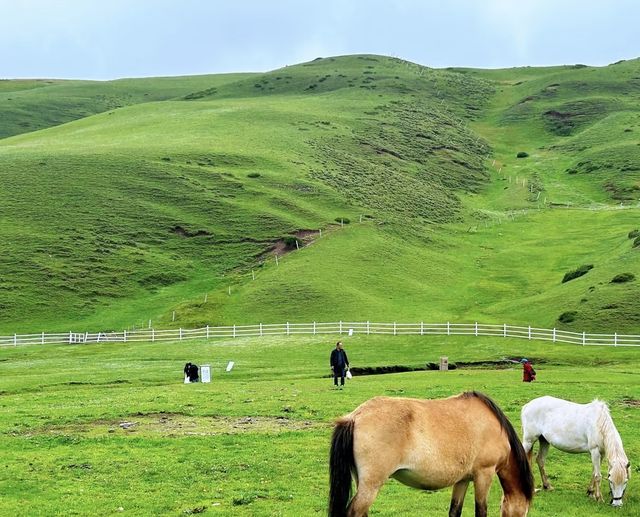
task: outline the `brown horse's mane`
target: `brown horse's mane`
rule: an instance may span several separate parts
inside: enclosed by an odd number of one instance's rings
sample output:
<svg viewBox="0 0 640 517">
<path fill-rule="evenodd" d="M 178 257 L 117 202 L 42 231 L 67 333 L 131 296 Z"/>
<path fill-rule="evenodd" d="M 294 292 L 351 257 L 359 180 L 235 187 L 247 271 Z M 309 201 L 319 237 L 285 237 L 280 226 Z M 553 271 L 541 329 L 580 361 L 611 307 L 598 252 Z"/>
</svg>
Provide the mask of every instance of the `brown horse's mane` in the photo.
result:
<svg viewBox="0 0 640 517">
<path fill-rule="evenodd" d="M 535 486 L 533 477 L 528 459 L 523 447 L 517 434 L 511 423 L 501 409 L 487 396 L 477 391 L 464 392 L 458 396 L 461 398 L 477 398 L 487 406 L 497 418 L 502 428 L 507 434 L 512 453 L 515 458 L 519 476 L 520 488 L 529 501 L 533 498 Z"/>
</svg>

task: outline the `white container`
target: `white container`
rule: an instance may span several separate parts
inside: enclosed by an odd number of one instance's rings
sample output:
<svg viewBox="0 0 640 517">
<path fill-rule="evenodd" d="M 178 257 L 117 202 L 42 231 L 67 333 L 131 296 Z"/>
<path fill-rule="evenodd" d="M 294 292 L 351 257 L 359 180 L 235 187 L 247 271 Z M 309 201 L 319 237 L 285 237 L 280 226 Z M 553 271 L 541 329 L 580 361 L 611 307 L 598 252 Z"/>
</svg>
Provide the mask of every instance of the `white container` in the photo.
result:
<svg viewBox="0 0 640 517">
<path fill-rule="evenodd" d="M 208 365 L 202 365 L 200 369 L 201 382 L 204 383 L 210 383 L 211 381 L 211 370 L 210 365 L 206 364 Z"/>
</svg>

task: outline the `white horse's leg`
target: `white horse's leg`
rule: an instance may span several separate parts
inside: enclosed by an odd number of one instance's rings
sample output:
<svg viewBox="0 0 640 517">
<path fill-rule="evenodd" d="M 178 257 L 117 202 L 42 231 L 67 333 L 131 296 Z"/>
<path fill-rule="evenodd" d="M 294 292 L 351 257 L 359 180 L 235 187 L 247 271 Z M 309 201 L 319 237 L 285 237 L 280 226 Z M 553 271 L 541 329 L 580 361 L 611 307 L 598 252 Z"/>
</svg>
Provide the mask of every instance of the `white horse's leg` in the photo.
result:
<svg viewBox="0 0 640 517">
<path fill-rule="evenodd" d="M 449 517 L 459 517 L 461 516 L 464 500 L 469 483 L 469 479 L 457 482 L 453 487 L 450 508 L 449 513 Z"/>
<path fill-rule="evenodd" d="M 549 442 L 541 436 L 539 438 L 539 451 L 536 460 L 539 468 L 543 486 L 544 490 L 554 490 L 550 483 L 547 476 L 545 469 L 545 460 L 549 450 L 550 446 Z"/>
<path fill-rule="evenodd" d="M 593 466 L 593 470 L 591 482 L 587 493 L 597 501 L 602 501 L 603 499 L 601 492 L 601 455 L 599 450 L 597 447 L 590 450 L 591 457 Z"/>
<path fill-rule="evenodd" d="M 534 444 L 537 439 L 537 437 L 530 437 L 525 434 L 523 437 L 522 443 L 524 450 L 528 458 L 530 462 L 531 458 Z"/>
</svg>

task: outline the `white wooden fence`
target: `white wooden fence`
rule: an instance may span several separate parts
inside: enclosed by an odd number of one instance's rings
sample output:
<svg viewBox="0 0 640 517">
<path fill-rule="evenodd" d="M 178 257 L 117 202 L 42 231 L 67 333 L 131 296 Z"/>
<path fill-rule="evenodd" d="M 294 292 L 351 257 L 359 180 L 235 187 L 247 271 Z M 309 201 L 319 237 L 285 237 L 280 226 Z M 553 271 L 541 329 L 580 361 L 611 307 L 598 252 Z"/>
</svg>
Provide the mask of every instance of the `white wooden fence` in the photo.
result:
<svg viewBox="0 0 640 517">
<path fill-rule="evenodd" d="M 40 345 L 66 343 L 70 344 L 112 342 L 137 342 L 178 341 L 196 339 L 231 338 L 252 336 L 342 334 L 425 335 L 467 335 L 538 340 L 587 346 L 631 346 L 640 347 L 640 335 L 578 333 L 561 330 L 509 325 L 470 323 L 402 323 L 350 322 L 341 321 L 330 323 L 324 322 L 215 326 L 210 326 L 194 329 L 161 330 L 149 329 L 116 332 L 80 333 L 76 332 L 60 333 L 16 334 L 9 336 L 0 336 L 0 346 Z"/>
</svg>

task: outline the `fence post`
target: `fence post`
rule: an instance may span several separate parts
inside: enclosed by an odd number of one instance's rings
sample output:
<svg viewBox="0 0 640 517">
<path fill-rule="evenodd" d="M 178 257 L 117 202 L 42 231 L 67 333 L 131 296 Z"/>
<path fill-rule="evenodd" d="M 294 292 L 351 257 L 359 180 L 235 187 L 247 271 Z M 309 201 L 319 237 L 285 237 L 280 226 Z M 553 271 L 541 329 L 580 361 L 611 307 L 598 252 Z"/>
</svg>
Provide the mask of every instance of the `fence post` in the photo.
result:
<svg viewBox="0 0 640 517">
<path fill-rule="evenodd" d="M 397 326 L 395 321 L 394 320 L 393 333 L 394 336 L 397 335 Z"/>
<path fill-rule="evenodd" d="M 152 342 L 156 341 L 155 340 L 155 329 L 153 328 L 151 329 L 152 333 Z"/>
<path fill-rule="evenodd" d="M 617 333 L 614 333 L 614 347 L 617 346 Z"/>
<path fill-rule="evenodd" d="M 17 346 L 17 334 L 14 333 L 14 346 Z"/>
<path fill-rule="evenodd" d="M 529 324 L 528 329 L 528 339 L 531 340 L 531 327 Z"/>
<path fill-rule="evenodd" d="M 339 334 L 342 334 L 342 322 L 340 319 L 339 324 Z"/>
<path fill-rule="evenodd" d="M 420 327 L 420 335 L 424 335 L 424 325 L 422 321 L 421 320 Z"/>
<path fill-rule="evenodd" d="M 233 338 L 236 338 L 236 326 L 234 323 L 233 328 Z"/>
<path fill-rule="evenodd" d="M 507 325 L 506 322 L 503 326 L 503 337 L 507 338 Z"/>
<path fill-rule="evenodd" d="M 123 332 L 123 339 L 125 343 L 127 340 L 127 332 L 125 329 Z"/>
<path fill-rule="evenodd" d="M 44 346 L 45 342 L 45 334 L 46 333 L 42 332 L 41 344 L 43 344 Z"/>
<path fill-rule="evenodd" d="M 586 332 L 583 331 L 582 340 L 582 345 L 585 346 L 586 344 Z"/>
<path fill-rule="evenodd" d="M 316 335 L 316 323 L 314 320 L 313 325 L 313 335 Z"/>
<path fill-rule="evenodd" d="M 370 322 L 368 319 L 367 324 L 367 335 L 371 334 L 370 333 Z"/>
<path fill-rule="evenodd" d="M 73 343 L 72 342 L 72 333 L 70 330 L 69 335 L 69 344 Z"/>
<path fill-rule="evenodd" d="M 478 322 L 475 322 L 475 336 L 478 336 Z"/>
<path fill-rule="evenodd" d="M 556 328 L 553 328 L 553 330 L 552 341 L 555 342 L 556 340 Z"/>
<path fill-rule="evenodd" d="M 288 336 L 290 333 L 289 326 L 289 322 L 287 322 L 286 325 L 286 335 Z"/>
<path fill-rule="evenodd" d="M 263 335 L 263 326 L 261 322 L 259 325 L 259 334 L 261 338 Z"/>
<path fill-rule="evenodd" d="M 179 340 L 182 340 L 183 336 L 182 335 L 182 328 L 179 328 Z"/>
<path fill-rule="evenodd" d="M 207 325 L 206 328 L 206 339 L 208 340 L 210 336 L 210 332 L 209 325 Z"/>
<path fill-rule="evenodd" d="M 450 322 L 447 322 L 447 334 L 449 337 L 450 333 Z"/>
</svg>

